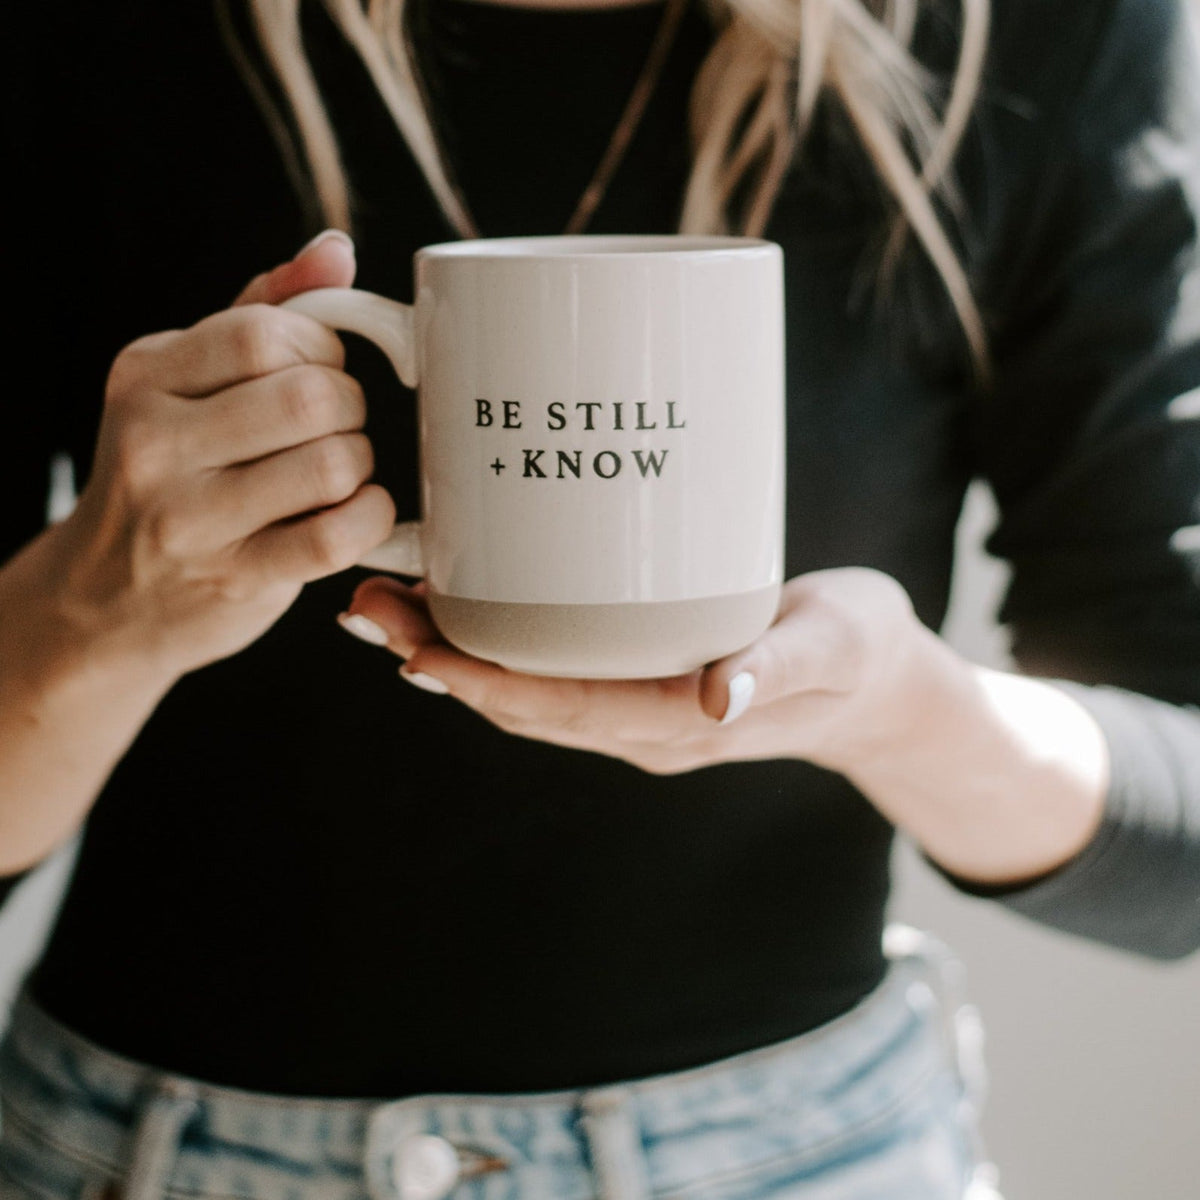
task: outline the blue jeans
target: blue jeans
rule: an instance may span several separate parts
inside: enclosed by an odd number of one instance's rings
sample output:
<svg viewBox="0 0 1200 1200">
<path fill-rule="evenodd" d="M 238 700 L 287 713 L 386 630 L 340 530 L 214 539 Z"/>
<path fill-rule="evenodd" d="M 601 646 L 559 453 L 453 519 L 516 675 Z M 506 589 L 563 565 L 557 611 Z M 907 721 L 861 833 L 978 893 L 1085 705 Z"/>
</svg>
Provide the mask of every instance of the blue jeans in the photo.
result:
<svg viewBox="0 0 1200 1200">
<path fill-rule="evenodd" d="M 276 1097 L 239 1091 L 162 1073 L 95 1047 L 21 999 L 0 1054 L 0 1197 L 24 1200 L 627 1200 L 983 1200 L 996 1195 L 974 1131 L 981 1085 L 975 1012 L 956 999 L 956 966 L 936 942 L 910 931 L 892 931 L 892 963 L 884 982 L 847 1015 L 798 1038 L 689 1071 L 580 1091 L 512 1096 L 421 1096 L 389 1102 Z"/>
</svg>

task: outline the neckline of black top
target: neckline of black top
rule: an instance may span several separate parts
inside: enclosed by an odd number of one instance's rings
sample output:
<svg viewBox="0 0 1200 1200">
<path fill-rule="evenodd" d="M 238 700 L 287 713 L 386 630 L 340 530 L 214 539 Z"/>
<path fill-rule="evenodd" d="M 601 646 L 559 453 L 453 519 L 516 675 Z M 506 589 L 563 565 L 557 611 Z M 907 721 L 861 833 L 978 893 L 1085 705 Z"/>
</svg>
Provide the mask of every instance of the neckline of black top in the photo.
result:
<svg viewBox="0 0 1200 1200">
<path fill-rule="evenodd" d="M 561 232 L 602 155 L 642 68 L 663 16 L 663 0 L 627 7 L 596 9 L 530 9 L 460 0 L 416 0 L 411 13 L 413 45 L 444 153 L 483 235 Z M 629 232 L 649 219 L 657 233 L 675 229 L 687 166 L 687 111 L 694 74 L 711 44 L 712 28 L 697 6 L 690 4 L 649 105 L 605 198 L 585 232 Z M 537 180 L 538 202 L 534 213 L 509 184 L 510 180 Z M 656 199 L 647 206 L 646 189 L 656 192 Z"/>
</svg>

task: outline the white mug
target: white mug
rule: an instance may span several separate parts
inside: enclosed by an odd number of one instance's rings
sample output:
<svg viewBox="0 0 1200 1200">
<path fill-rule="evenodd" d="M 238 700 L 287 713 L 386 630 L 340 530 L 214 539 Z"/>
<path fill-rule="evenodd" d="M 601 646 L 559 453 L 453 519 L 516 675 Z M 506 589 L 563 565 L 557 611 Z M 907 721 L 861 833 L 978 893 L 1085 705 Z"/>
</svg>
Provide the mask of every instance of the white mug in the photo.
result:
<svg viewBox="0 0 1200 1200">
<path fill-rule="evenodd" d="M 405 384 L 418 389 L 423 520 L 402 525 L 363 565 L 427 577 L 432 618 L 448 641 L 468 652 L 522 672 L 590 678 L 638 678 L 681 674 L 743 647 L 767 628 L 776 613 L 781 585 L 785 480 L 782 252 L 774 243 L 742 238 L 586 236 L 465 241 L 423 248 L 416 256 L 415 305 L 409 306 L 353 289 L 321 289 L 285 302 L 333 328 L 362 334 L 382 348 Z"/>
</svg>

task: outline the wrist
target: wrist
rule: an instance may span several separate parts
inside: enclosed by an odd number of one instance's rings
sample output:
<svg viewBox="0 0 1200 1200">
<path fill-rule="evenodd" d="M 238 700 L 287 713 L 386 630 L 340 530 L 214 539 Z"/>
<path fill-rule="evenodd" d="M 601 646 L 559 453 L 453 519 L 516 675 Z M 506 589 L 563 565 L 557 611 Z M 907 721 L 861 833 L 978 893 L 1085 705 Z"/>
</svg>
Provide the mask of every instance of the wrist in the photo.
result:
<svg viewBox="0 0 1200 1200">
<path fill-rule="evenodd" d="M 133 704 L 156 703 L 178 679 L 180 672 L 151 650 L 140 631 L 113 611 L 83 598 L 73 587 L 77 572 L 73 565 L 71 527 L 65 522 L 48 528 L 0 571 L 0 612 L 4 613 L 0 650 L 9 684 L 18 683 L 28 695 L 51 693 L 65 688 L 112 689 L 114 697 Z"/>
<path fill-rule="evenodd" d="M 944 868 L 960 878 L 984 884 L 1016 884 L 1049 873 L 1081 852 L 1099 829 L 1108 785 L 1108 752 L 1104 736 L 1089 713 L 1064 692 L 1043 681 L 969 663 L 930 633 L 931 645 L 916 663 L 905 721 L 874 755 L 864 757 L 846 773 L 852 781 Z"/>
<path fill-rule="evenodd" d="M 0 873 L 11 873 L 37 863 L 76 830 L 110 774 L 174 680 L 133 649 L 123 630 L 79 618 L 78 606 L 63 602 L 68 593 L 62 569 L 66 566 L 56 529 L 48 530 L 0 569 Z"/>
<path fill-rule="evenodd" d="M 966 663 L 929 629 L 912 618 L 891 639 L 886 664 L 856 688 L 856 695 L 840 725 L 841 734 L 830 742 L 821 764 L 842 773 L 864 791 L 864 782 L 876 776 L 913 771 L 939 739 L 939 727 L 963 691 L 970 687 Z"/>
</svg>

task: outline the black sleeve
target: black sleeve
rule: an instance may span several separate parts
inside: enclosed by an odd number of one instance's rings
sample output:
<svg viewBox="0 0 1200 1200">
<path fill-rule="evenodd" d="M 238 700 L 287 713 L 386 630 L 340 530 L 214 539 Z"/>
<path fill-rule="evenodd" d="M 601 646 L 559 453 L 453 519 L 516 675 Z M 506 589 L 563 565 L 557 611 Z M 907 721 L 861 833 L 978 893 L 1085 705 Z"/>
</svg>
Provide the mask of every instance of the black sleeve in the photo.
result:
<svg viewBox="0 0 1200 1200">
<path fill-rule="evenodd" d="M 978 403 L 973 432 L 977 458 L 997 497 L 1002 516 L 989 548 L 1011 563 L 1014 575 L 1000 617 L 1011 629 L 1014 658 L 1023 671 L 1054 680 L 1093 713 L 1112 751 L 1112 778 L 1102 830 L 1078 859 L 1032 886 L 993 895 L 1012 910 L 1070 932 L 1161 958 L 1178 958 L 1200 946 L 1200 527 L 1200 97 L 1200 66 L 1188 0 L 1109 0 L 1098 5 L 1088 70 L 1047 128 L 1032 120 L 1028 140 L 1045 139 L 1008 214 L 1009 236 L 992 268 L 997 282 L 989 291 L 997 372 L 995 388 Z"/>
<path fill-rule="evenodd" d="M 3 419 L 0 423 L 0 562 L 6 561 L 44 528 L 50 463 L 56 453 L 68 453 L 78 460 L 90 453 L 104 370 L 112 357 L 97 330 L 102 324 L 100 276 L 110 213 L 124 202 L 105 150 L 104 111 L 95 92 L 108 83 L 104 64 L 97 65 L 94 25 L 105 20 L 106 8 L 70 2 L 60 5 L 23 5 L 10 13 L 0 51 L 4 86 L 3 149 L 9 187 L 6 232 L 0 244 L 10 296 L 4 323 Z"/>
<path fill-rule="evenodd" d="M 4 80 L 3 147 L 9 203 L 2 255 L 11 300 L 5 318 L 4 376 L 0 425 L 0 566 L 44 529 L 51 458 L 68 447 L 67 415 L 86 324 L 84 241 L 99 200 L 89 166 L 72 65 L 75 48 L 71 7 L 28 5 L 10 14 L 0 56 Z M 23 877 L 0 877 L 0 904 Z"/>
<path fill-rule="evenodd" d="M 51 402 L 49 385 L 56 368 L 51 348 L 60 339 L 40 302 L 39 256 L 53 272 L 58 260 L 45 199 L 55 153 L 45 122 L 46 78 L 39 78 L 46 66 L 46 48 L 34 39 L 35 30 L 22 19 L 4 40 L 4 160 L 10 167 L 8 191 L 12 203 L 4 237 L 3 256 L 10 301 L 5 319 L 6 337 L 3 418 L 0 422 L 0 564 L 6 561 L 43 527 L 53 433 L 48 409 Z"/>
</svg>

